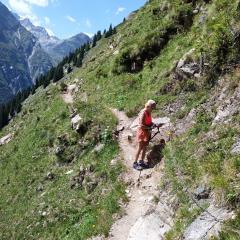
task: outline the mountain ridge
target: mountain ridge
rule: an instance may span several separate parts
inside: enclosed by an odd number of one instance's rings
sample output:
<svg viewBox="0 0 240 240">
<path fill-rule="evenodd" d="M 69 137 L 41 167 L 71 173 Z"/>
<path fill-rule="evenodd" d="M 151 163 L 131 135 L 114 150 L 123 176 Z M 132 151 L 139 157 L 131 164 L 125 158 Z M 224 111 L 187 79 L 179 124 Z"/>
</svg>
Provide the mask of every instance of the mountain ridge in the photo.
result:
<svg viewBox="0 0 240 240">
<path fill-rule="evenodd" d="M 43 75 L 70 53 L 81 46 L 85 43 L 90 41 L 91 39 L 84 34 L 79 34 L 67 40 L 60 40 L 57 38 L 49 35 L 45 28 L 34 26 L 29 19 L 23 19 L 21 20 L 19 16 L 10 12 L 6 6 L 0 2 L 0 45 L 1 53 L 0 84 L 0 91 L 1 95 L 0 102 L 3 103 L 10 102 L 17 93 L 25 90 L 33 86 L 36 80 L 39 76 Z"/>
<path fill-rule="evenodd" d="M 33 85 L 37 75 L 42 74 L 49 70 L 52 65 L 51 60 L 48 56 L 42 49 L 36 38 L 23 27 L 21 25 L 6 7 L 0 2 L 0 16 L 1 20 L 0 27 L 0 36 L 1 60 L 0 78 L 2 87 L 1 91 L 2 93 L 0 101 L 5 101 L 9 99 L 18 92 L 29 87 Z M 38 58 L 41 64 L 35 64 Z"/>
<path fill-rule="evenodd" d="M 59 62 L 71 52 L 80 47 L 84 44 L 91 41 L 91 38 L 87 35 L 83 33 L 79 33 L 69 38 L 60 40 L 60 39 L 55 36 L 50 36 L 45 28 L 40 26 L 35 26 L 28 18 L 20 19 L 20 23 L 38 39 L 40 43 L 43 48 L 51 57 L 55 65 Z"/>
</svg>

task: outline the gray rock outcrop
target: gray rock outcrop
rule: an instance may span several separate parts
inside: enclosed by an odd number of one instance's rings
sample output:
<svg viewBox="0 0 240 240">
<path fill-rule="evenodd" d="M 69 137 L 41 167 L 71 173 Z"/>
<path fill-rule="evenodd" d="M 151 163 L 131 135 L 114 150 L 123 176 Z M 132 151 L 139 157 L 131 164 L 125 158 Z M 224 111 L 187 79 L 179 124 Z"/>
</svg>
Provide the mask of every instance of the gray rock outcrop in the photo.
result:
<svg viewBox="0 0 240 240">
<path fill-rule="evenodd" d="M 189 225 L 185 231 L 183 238 L 185 240 L 206 240 L 210 238 L 212 236 L 217 236 L 218 234 L 221 229 L 221 225 L 223 221 L 228 219 L 232 217 L 233 213 L 228 211 L 227 209 L 222 208 L 218 208 L 212 205 L 210 205 L 204 212 Z"/>
</svg>

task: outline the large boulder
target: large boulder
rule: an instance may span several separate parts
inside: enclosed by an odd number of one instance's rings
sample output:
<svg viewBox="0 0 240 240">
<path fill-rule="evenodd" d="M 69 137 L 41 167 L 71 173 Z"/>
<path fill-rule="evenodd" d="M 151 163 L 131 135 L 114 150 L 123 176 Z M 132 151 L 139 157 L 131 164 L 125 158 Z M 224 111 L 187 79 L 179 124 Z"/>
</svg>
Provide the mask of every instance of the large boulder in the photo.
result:
<svg viewBox="0 0 240 240">
<path fill-rule="evenodd" d="M 196 122 L 196 117 L 197 111 L 194 107 L 188 114 L 187 116 L 186 116 L 182 119 L 177 120 L 175 128 L 175 133 L 176 135 L 180 135 L 185 133 L 187 131 L 192 127 L 193 127 Z"/>
<path fill-rule="evenodd" d="M 96 145 L 93 150 L 94 153 L 100 153 L 103 149 L 105 146 L 104 144 L 100 143 Z"/>
<path fill-rule="evenodd" d="M 73 94 L 79 91 L 78 90 L 77 84 L 71 84 L 73 85 L 68 85 L 68 89 L 69 93 Z"/>
<path fill-rule="evenodd" d="M 51 172 L 48 172 L 45 178 L 45 180 L 53 180 L 55 177 L 54 173 L 50 171 Z"/>
<path fill-rule="evenodd" d="M 240 137 L 238 137 L 235 142 L 233 146 L 232 147 L 231 154 L 236 155 L 240 155 Z"/>
<path fill-rule="evenodd" d="M 6 144 L 11 141 L 12 137 L 12 134 L 9 134 L 5 136 L 0 139 L 0 146 Z"/>
<path fill-rule="evenodd" d="M 159 201 L 157 205 L 152 206 L 152 208 L 149 208 L 147 212 L 143 215 L 138 218 L 135 223 L 131 228 L 129 232 L 127 240 L 161 240 L 165 239 L 164 237 L 165 233 L 169 231 L 173 225 L 173 218 L 174 214 L 172 206 L 173 206 L 174 202 L 174 198 L 171 198 L 164 190 L 163 193 L 162 191 L 158 197 L 163 201 Z M 150 197 L 149 201 L 151 199 L 151 195 Z"/>
<path fill-rule="evenodd" d="M 160 214 L 154 212 L 150 214 L 145 216 L 140 217 L 131 229 L 128 237 L 127 240 L 162 240 L 165 238 L 163 237 L 166 232 L 170 230 L 170 226 L 162 220 Z"/>
<path fill-rule="evenodd" d="M 77 115 L 76 115 L 72 118 L 71 119 L 71 125 L 74 130 L 78 131 L 80 128 L 81 122 L 82 124 L 82 119 L 78 113 Z"/>
<path fill-rule="evenodd" d="M 200 64 L 194 61 L 192 56 L 195 50 L 196 49 L 192 49 L 184 55 L 178 62 L 175 71 L 175 77 L 179 79 L 185 79 L 194 77 L 198 78 L 200 75 L 201 69 Z"/>
<path fill-rule="evenodd" d="M 183 238 L 183 239 L 188 240 L 206 240 L 211 238 L 211 236 L 217 236 L 219 232 L 221 229 L 222 222 L 229 219 L 233 216 L 233 212 L 231 212 L 226 209 L 222 208 L 218 208 L 212 205 L 210 205 L 206 210 L 190 224 L 185 231 Z"/>
<path fill-rule="evenodd" d="M 217 113 L 213 121 L 213 125 L 221 123 L 226 123 L 231 120 L 233 116 L 239 113 L 240 109 L 240 87 L 236 88 L 234 92 L 230 97 L 225 95 L 224 92 L 221 93 L 217 100 L 217 102 L 216 99 L 212 99 L 218 104 L 219 104 L 217 108 Z"/>
<path fill-rule="evenodd" d="M 208 187 L 204 185 L 201 185 L 197 187 L 194 192 L 194 195 L 197 200 L 204 199 L 208 199 L 210 194 L 211 189 Z"/>
<path fill-rule="evenodd" d="M 56 156 L 60 156 L 64 151 L 64 148 L 59 146 L 57 146 L 55 150 L 55 154 Z"/>
</svg>

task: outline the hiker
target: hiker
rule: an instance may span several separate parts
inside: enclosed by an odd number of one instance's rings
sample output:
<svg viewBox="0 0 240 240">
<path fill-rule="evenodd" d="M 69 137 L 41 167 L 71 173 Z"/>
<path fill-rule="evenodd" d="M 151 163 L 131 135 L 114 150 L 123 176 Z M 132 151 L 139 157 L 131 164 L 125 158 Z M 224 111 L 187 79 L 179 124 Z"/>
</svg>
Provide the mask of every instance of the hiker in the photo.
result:
<svg viewBox="0 0 240 240">
<path fill-rule="evenodd" d="M 140 112 L 139 117 L 139 123 L 137 131 L 137 136 L 136 136 L 138 144 L 138 148 L 136 154 L 135 160 L 133 164 L 133 168 L 137 170 L 141 170 L 144 168 L 148 168 L 148 164 L 144 162 L 144 160 L 146 153 L 147 147 L 151 138 L 151 131 L 154 127 L 158 127 L 152 121 L 151 113 L 155 108 L 156 110 L 156 102 L 153 100 L 147 100 L 149 101 L 145 104 L 145 108 Z M 141 153 L 141 159 L 138 163 L 138 160 Z"/>
</svg>

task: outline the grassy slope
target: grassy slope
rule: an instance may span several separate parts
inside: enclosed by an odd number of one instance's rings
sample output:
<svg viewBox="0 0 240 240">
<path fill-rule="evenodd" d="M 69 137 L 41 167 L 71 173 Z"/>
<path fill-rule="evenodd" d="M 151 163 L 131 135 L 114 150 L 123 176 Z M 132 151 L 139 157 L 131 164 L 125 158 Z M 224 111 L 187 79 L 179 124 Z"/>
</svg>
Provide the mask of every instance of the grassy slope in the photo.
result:
<svg viewBox="0 0 240 240">
<path fill-rule="evenodd" d="M 131 57 L 139 54 L 141 50 L 154 43 L 156 36 L 165 38 L 164 31 L 177 24 L 179 14 L 194 10 L 191 4 L 183 4 L 178 0 L 167 1 L 153 0 L 147 5 L 141 9 L 117 29 L 118 33 L 109 39 L 102 39 L 96 47 L 91 50 L 85 60 L 84 66 L 71 76 L 70 82 L 76 78 L 84 80 L 80 90 L 88 93 L 88 104 L 81 101 L 81 94 L 77 95 L 75 105 L 85 120 L 93 119 L 95 125 L 99 124 L 101 128 L 101 140 L 106 142 L 104 150 L 97 156 L 90 152 L 95 143 L 93 139 L 94 130 L 90 129 L 84 138 L 88 143 L 87 149 L 81 157 L 76 154 L 74 163 L 60 168 L 56 166 L 56 158 L 53 152 L 57 136 L 67 132 L 71 143 L 67 154 L 71 154 L 78 150 L 78 137 L 70 130 L 68 115 L 66 106 L 59 97 L 59 91 L 54 85 L 48 90 L 52 96 L 46 102 L 46 93 L 42 90 L 28 100 L 22 113 L 27 112 L 24 116 L 17 117 L 1 134 L 8 133 L 15 124 L 20 127 L 12 142 L 1 148 L 1 190 L 4 194 L 1 200 L 1 228 L 5 228 L 2 238 L 14 238 L 33 237 L 43 238 L 84 239 L 92 234 L 107 233 L 112 221 L 110 216 L 109 222 L 101 221 L 102 216 L 109 216 L 118 210 L 117 200 L 123 196 L 123 186 L 116 179 L 121 170 L 120 166 L 110 167 L 108 163 L 117 153 L 117 147 L 107 137 L 116 122 L 109 113 L 108 107 L 117 107 L 126 111 L 131 116 L 136 114 L 146 100 L 150 98 L 156 99 L 159 104 L 159 114 L 163 114 L 166 105 L 181 98 L 185 100 L 185 108 L 175 113 L 173 120 L 184 116 L 194 107 L 198 107 L 208 99 L 215 90 L 209 87 L 215 78 L 208 72 L 195 84 L 197 91 L 193 92 L 188 91 L 188 86 L 193 84 L 191 79 L 181 83 L 176 83 L 170 92 L 163 93 L 162 88 L 172 79 L 171 72 L 177 61 L 192 48 L 196 48 L 194 58 L 198 59 L 202 50 L 207 53 L 209 63 L 213 70 L 217 63 L 221 65 L 235 58 L 236 51 L 229 47 L 227 56 L 220 58 L 222 45 L 226 42 L 230 46 L 232 38 L 229 28 L 229 23 L 237 25 L 236 14 L 237 1 L 215 1 L 205 6 L 202 1 L 197 1 L 207 8 L 208 15 L 205 23 L 199 24 L 200 14 L 195 15 L 191 26 L 178 26 L 177 31 L 172 35 L 156 57 L 145 62 L 142 71 L 135 73 L 127 73 L 121 64 L 125 52 Z M 198 112 L 196 126 L 183 136 L 170 143 L 166 152 L 166 178 L 178 195 L 180 206 L 177 213 L 176 224 L 173 230 L 167 234 L 167 239 L 175 239 L 179 237 L 184 229 L 199 212 L 198 209 L 188 210 L 191 204 L 188 198 L 184 197 L 181 191 L 182 183 L 192 189 L 207 175 L 208 182 L 217 196 L 223 196 L 223 201 L 230 204 L 237 195 L 238 182 L 234 175 L 239 171 L 239 160 L 235 157 L 229 157 L 229 150 L 235 136 L 240 131 L 236 128 L 238 119 L 223 130 L 221 126 L 211 127 L 211 119 L 206 112 Z M 95 174 L 100 176 L 103 172 L 107 177 L 95 191 L 89 195 L 84 191 L 74 190 L 69 189 L 70 177 L 64 174 L 69 169 L 78 169 L 80 164 L 91 161 L 97 165 Z M 204 134 L 210 130 L 217 132 L 219 137 L 214 145 L 210 140 L 202 141 Z M 44 182 L 43 179 L 49 169 L 53 169 L 57 176 L 54 182 Z M 215 149 L 213 154 L 207 152 L 199 157 L 193 154 L 196 150 L 196 146 L 201 146 L 205 149 Z M 43 181 L 45 195 L 41 197 L 34 189 Z M 48 217 L 41 217 L 39 211 L 43 206 L 48 207 L 50 213 Z M 99 191 L 107 186 L 112 189 L 109 194 L 99 197 Z M 175 173 L 180 169 L 185 175 L 180 180 Z M 153 10 L 161 8 L 160 14 L 153 16 Z M 117 47 L 113 50 L 109 49 L 110 43 Z M 222 239 L 231 232 L 226 229 L 227 233 L 223 234 Z M 222 167 L 222 162 L 226 162 L 227 167 Z M 237 225 L 239 220 L 235 220 L 233 224 Z M 35 116 L 41 116 L 38 122 Z M 118 49 L 118 54 L 113 54 Z M 232 233 L 232 239 L 236 239 Z"/>
<path fill-rule="evenodd" d="M 121 166 L 110 167 L 109 163 L 116 155 L 118 151 L 116 144 L 106 140 L 106 147 L 98 154 L 92 153 L 91 137 L 88 137 L 89 144 L 83 152 L 77 143 L 79 137 L 71 130 L 67 107 L 60 97 L 58 88 L 52 85 L 48 91 L 50 95 L 47 97 L 46 92 L 40 89 L 36 95 L 31 97 L 27 100 L 20 116 L 17 117 L 0 135 L 17 128 L 14 135 L 14 139 L 7 145 L 1 148 L 1 198 L 0 202 L 1 208 L 1 219 L 0 223 L 1 233 L 1 239 L 85 239 L 92 234 L 103 233 L 107 233 L 112 221 L 111 215 L 118 210 L 118 200 L 123 194 L 123 185 L 116 179 L 121 170 Z M 73 170 L 76 176 L 80 165 L 88 166 L 90 163 L 94 165 L 94 177 L 98 179 L 99 183 L 96 189 L 89 195 L 86 190 L 74 189 L 70 188 L 71 175 L 64 174 L 69 170 Z M 58 161 L 54 153 L 54 146 L 58 144 L 57 137 L 67 133 L 69 144 L 69 150 L 66 155 L 74 154 L 75 158 L 72 163 L 59 167 L 57 164 Z M 56 178 L 52 181 L 48 181 L 44 180 L 49 171 L 53 172 Z M 43 192 L 37 192 L 36 188 L 43 185 Z M 44 211 L 48 213 L 47 217 L 41 216 Z M 102 221 L 103 215 L 107 221 Z M 103 189 L 106 189 L 105 193 L 101 193 Z M 110 117 L 110 122 L 115 123 Z"/>
<path fill-rule="evenodd" d="M 149 5 L 141 10 L 127 23 L 119 26 L 117 35 L 109 41 L 104 40 L 89 54 L 86 66 L 79 70 L 78 75 L 86 79 L 82 89 L 87 92 L 91 89 L 95 89 L 98 94 L 89 97 L 93 104 L 100 100 L 107 105 L 114 106 L 127 111 L 130 116 L 136 114 L 146 100 L 150 98 L 156 99 L 159 104 L 159 115 L 169 102 L 177 102 L 179 98 L 185 100 L 184 110 L 180 110 L 173 116 L 172 120 L 185 116 L 193 107 L 197 108 L 206 102 L 216 91 L 212 86 L 218 78 L 217 72 L 214 76 L 216 64 L 221 67 L 235 59 L 237 55 L 237 49 L 233 47 L 233 37 L 230 31 L 230 24 L 238 30 L 237 11 L 237 2 L 215 1 L 211 4 L 203 5 L 207 12 L 206 21 L 200 25 L 201 14 L 196 15 L 190 29 L 172 36 L 167 45 L 162 50 L 160 55 L 150 61 L 145 62 L 143 70 L 138 73 L 129 73 L 113 74 L 114 70 L 119 64 L 122 52 L 130 51 L 132 55 L 140 49 L 146 47 L 149 36 L 157 35 L 159 31 L 168 27 L 170 18 L 178 15 L 181 10 L 192 8 L 187 5 L 178 5 L 179 1 L 171 1 L 172 5 L 167 11 L 162 13 L 161 20 L 152 16 L 152 11 L 164 5 L 167 1 L 152 1 Z M 202 211 L 196 208 L 191 209 L 191 200 L 180 190 L 187 186 L 192 191 L 200 184 L 205 183 L 213 189 L 214 195 L 219 203 L 234 206 L 239 192 L 239 181 L 236 176 L 239 171 L 239 156 L 231 156 L 230 151 L 235 137 L 239 135 L 238 121 L 236 117 L 230 125 L 211 127 L 213 116 L 200 108 L 197 115 L 197 124 L 188 133 L 172 142 L 166 150 L 166 179 L 172 183 L 173 191 L 178 193 L 180 205 L 177 213 L 176 226 L 167 235 L 167 239 L 175 239 L 181 236 L 182 230 Z M 194 82 L 197 91 L 188 91 L 188 85 L 192 84 L 192 79 L 187 80 L 183 83 L 177 83 L 170 93 L 162 94 L 161 89 L 167 82 L 171 82 L 172 76 L 168 74 L 182 56 L 192 48 L 196 49 L 193 58 L 199 59 L 201 50 L 205 52 L 211 69 L 198 82 Z M 227 228 L 222 238 L 231 237 L 237 239 L 234 229 Z M 233 71 L 233 75 L 226 75 L 226 81 L 240 84 Z M 213 144 L 210 138 L 206 139 L 205 134 L 211 131 L 218 137 Z M 199 148 L 208 149 L 203 155 L 194 154 Z M 227 53 L 223 58 L 222 47 L 227 44 Z M 180 178 L 175 174 L 181 170 L 184 176 Z M 109 48 L 110 44 L 116 45 L 116 49 L 112 51 Z M 239 229 L 239 217 L 234 223 Z M 113 54 L 116 50 L 120 51 L 117 57 Z M 210 111 L 215 112 L 215 105 Z M 208 206 L 203 204 L 203 208 Z M 181 96 L 177 95 L 182 92 Z"/>
</svg>

